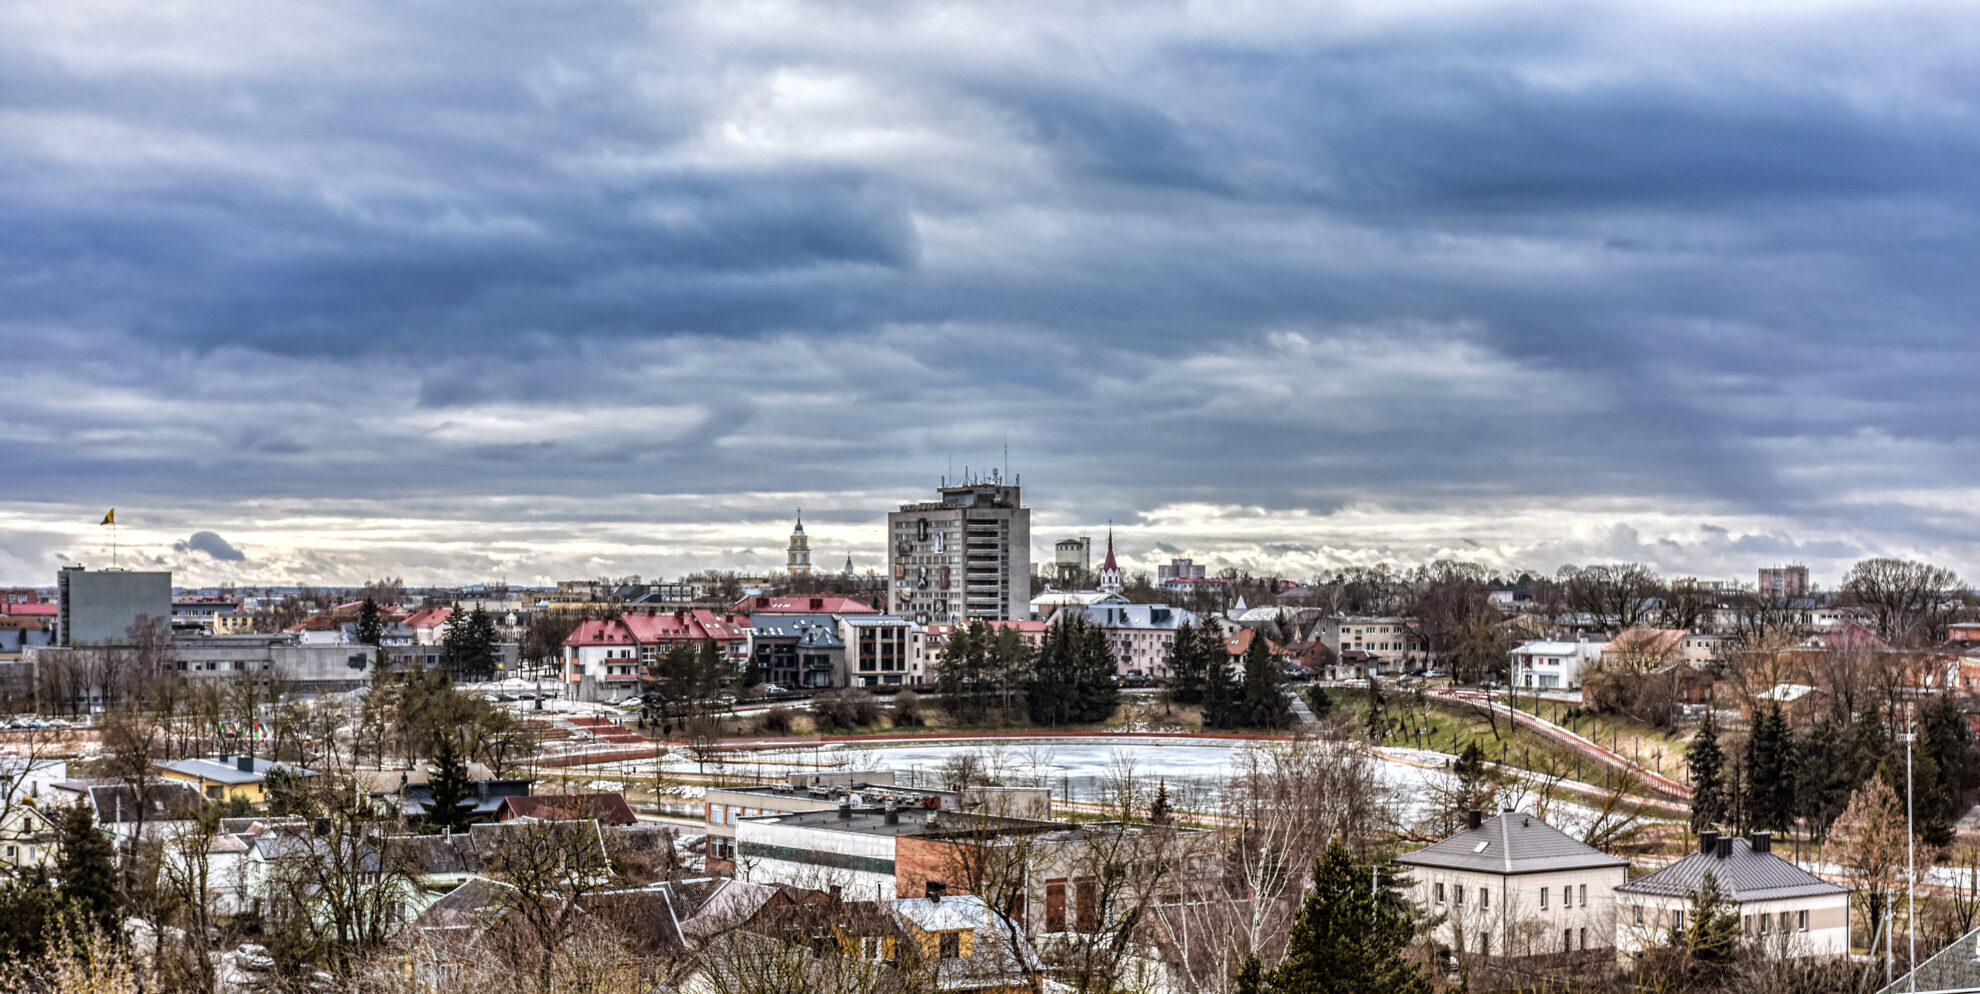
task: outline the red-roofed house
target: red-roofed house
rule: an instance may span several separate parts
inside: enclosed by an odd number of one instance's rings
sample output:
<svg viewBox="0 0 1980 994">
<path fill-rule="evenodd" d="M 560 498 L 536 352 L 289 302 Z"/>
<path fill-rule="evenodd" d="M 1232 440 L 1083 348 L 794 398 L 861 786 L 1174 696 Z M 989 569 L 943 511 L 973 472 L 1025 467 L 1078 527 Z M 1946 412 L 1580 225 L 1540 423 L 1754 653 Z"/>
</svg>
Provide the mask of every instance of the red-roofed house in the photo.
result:
<svg viewBox="0 0 1980 994">
<path fill-rule="evenodd" d="M 747 662 L 752 629 L 749 618 L 739 615 L 720 615 L 706 609 L 682 610 L 664 613 L 625 614 L 617 618 L 586 620 L 563 642 L 563 661 L 566 681 L 579 685 L 574 692 L 576 699 L 597 701 L 636 690 L 645 667 L 655 662 L 674 645 L 714 641 L 738 669 Z"/>
<path fill-rule="evenodd" d="M 525 817 L 549 821 L 595 819 L 604 824 L 621 826 L 637 824 L 637 818 L 622 793 L 613 792 L 567 795 L 506 796 L 494 816 L 499 823 Z"/>
<path fill-rule="evenodd" d="M 437 607 L 420 611 L 411 615 L 405 619 L 404 624 L 411 631 L 414 644 L 423 645 L 439 645 L 444 638 L 447 625 L 455 610 L 450 607 Z"/>
<path fill-rule="evenodd" d="M 882 613 L 877 609 L 856 599 L 841 596 L 821 595 L 798 595 L 794 596 L 757 596 L 744 598 L 731 608 L 733 614 L 748 616 L 763 615 L 822 615 L 875 614 Z"/>
</svg>

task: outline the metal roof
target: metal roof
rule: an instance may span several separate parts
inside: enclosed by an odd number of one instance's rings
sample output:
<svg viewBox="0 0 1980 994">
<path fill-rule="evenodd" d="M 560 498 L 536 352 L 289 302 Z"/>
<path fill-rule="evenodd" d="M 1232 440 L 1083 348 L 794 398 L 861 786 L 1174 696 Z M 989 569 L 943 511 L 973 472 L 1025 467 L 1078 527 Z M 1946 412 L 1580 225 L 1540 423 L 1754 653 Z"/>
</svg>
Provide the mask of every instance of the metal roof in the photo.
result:
<svg viewBox="0 0 1980 994">
<path fill-rule="evenodd" d="M 1626 860 L 1606 854 L 1572 838 L 1531 813 L 1509 812 L 1484 822 L 1479 828 L 1467 830 L 1426 848 L 1397 857 L 1396 863 L 1508 875 L 1628 865 Z"/>
<path fill-rule="evenodd" d="M 1724 858 L 1702 852 L 1696 852 L 1643 878 L 1618 887 L 1619 893 L 1667 896 L 1689 896 L 1698 890 L 1707 871 L 1714 875 L 1722 891 L 1735 903 L 1848 893 L 1847 888 L 1828 882 L 1770 852 L 1754 853 L 1749 839 L 1734 838 L 1731 854 Z"/>
</svg>

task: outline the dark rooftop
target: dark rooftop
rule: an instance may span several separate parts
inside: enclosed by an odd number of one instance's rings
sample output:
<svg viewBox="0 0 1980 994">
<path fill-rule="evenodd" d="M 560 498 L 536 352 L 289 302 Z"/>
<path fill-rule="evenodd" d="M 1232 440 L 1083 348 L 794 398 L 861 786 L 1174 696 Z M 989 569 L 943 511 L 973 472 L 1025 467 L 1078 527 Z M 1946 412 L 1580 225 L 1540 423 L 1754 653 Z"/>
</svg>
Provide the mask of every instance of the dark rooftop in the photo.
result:
<svg viewBox="0 0 1980 994">
<path fill-rule="evenodd" d="M 1509 875 L 1608 866 L 1627 867 L 1627 860 L 1606 854 L 1576 840 L 1534 815 L 1511 811 L 1484 822 L 1479 828 L 1465 830 L 1429 847 L 1397 857 L 1397 863 Z"/>
<path fill-rule="evenodd" d="M 1673 896 L 1687 896 L 1696 892 L 1708 871 L 1715 876 L 1722 889 L 1734 903 L 1848 893 L 1846 888 L 1824 880 L 1770 852 L 1754 853 L 1750 839 L 1732 838 L 1730 855 L 1724 857 L 1699 851 L 1642 878 L 1616 888 L 1619 893 Z"/>
</svg>

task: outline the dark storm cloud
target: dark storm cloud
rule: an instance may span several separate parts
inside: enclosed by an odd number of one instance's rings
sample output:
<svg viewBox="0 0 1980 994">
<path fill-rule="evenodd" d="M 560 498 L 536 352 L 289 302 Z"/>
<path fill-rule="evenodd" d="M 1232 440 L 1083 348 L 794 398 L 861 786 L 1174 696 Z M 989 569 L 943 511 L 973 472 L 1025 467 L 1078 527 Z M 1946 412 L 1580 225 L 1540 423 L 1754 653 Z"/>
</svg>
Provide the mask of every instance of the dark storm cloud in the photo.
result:
<svg viewBox="0 0 1980 994">
<path fill-rule="evenodd" d="M 204 553 L 216 561 L 231 562 L 239 562 L 245 559 L 244 554 L 216 533 L 209 531 L 200 531 L 191 535 L 189 539 L 173 544 L 174 551 L 184 552 L 191 551 Z"/>
<path fill-rule="evenodd" d="M 0 16 L 0 316 L 21 387 L 0 397 L 0 437 L 36 471 L 0 480 L 0 501 L 81 497 L 109 489 L 160 502 L 279 498 L 439 501 L 469 497 L 920 490 L 953 459 L 981 467 L 1011 444 L 1036 500 L 1090 522 L 1175 502 L 1331 513 L 1369 501 L 1420 515 L 1489 502 L 1613 498 L 1788 520 L 1832 539 L 1767 534 L 1699 539 L 1729 555 L 1877 547 L 1969 549 L 1942 497 L 1976 456 L 1970 347 L 1979 137 L 1970 129 L 1974 16 L 1955 6 L 1844 7 L 1761 15 L 1637 5 L 1553 11 L 1518 4 L 1396 5 L 1215 14 L 1135 5 L 985 11 L 805 4 L 583 7 L 276 4 L 220 9 L 200 21 L 84 3 Z M 1294 533 L 1259 539 L 1261 554 L 1321 548 Z"/>
</svg>

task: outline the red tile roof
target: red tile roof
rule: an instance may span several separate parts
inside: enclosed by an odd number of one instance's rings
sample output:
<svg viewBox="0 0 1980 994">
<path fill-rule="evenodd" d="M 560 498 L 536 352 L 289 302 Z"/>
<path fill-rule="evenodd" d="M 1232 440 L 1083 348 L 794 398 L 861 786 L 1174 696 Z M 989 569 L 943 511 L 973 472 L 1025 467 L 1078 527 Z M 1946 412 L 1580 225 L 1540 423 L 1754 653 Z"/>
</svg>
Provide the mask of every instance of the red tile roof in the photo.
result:
<svg viewBox="0 0 1980 994">
<path fill-rule="evenodd" d="M 438 607 L 420 611 L 406 618 L 404 624 L 409 628 L 439 627 L 447 622 L 455 610 L 448 607 Z"/>
<path fill-rule="evenodd" d="M 622 826 L 637 824 L 637 818 L 622 793 L 613 792 L 570 795 L 539 795 L 506 797 L 496 811 L 497 822 L 523 817 L 532 817 L 544 820 L 570 820 L 594 818 L 605 824 Z"/>
<path fill-rule="evenodd" d="M 585 621 L 563 643 L 569 646 L 598 645 L 654 645 L 670 643 L 707 641 L 734 642 L 748 638 L 750 619 L 740 615 L 719 615 L 711 611 L 698 609 L 654 614 L 627 614 L 615 619 Z"/>
<path fill-rule="evenodd" d="M 43 616 L 52 617 L 58 614 L 59 605 L 52 603 L 35 603 L 33 604 L 0 604 L 0 614 L 24 616 Z"/>
<path fill-rule="evenodd" d="M 737 614 L 879 614 L 878 610 L 867 604 L 848 597 L 819 595 L 815 596 L 798 595 L 778 597 L 760 596 L 744 598 L 730 609 Z"/>
</svg>

